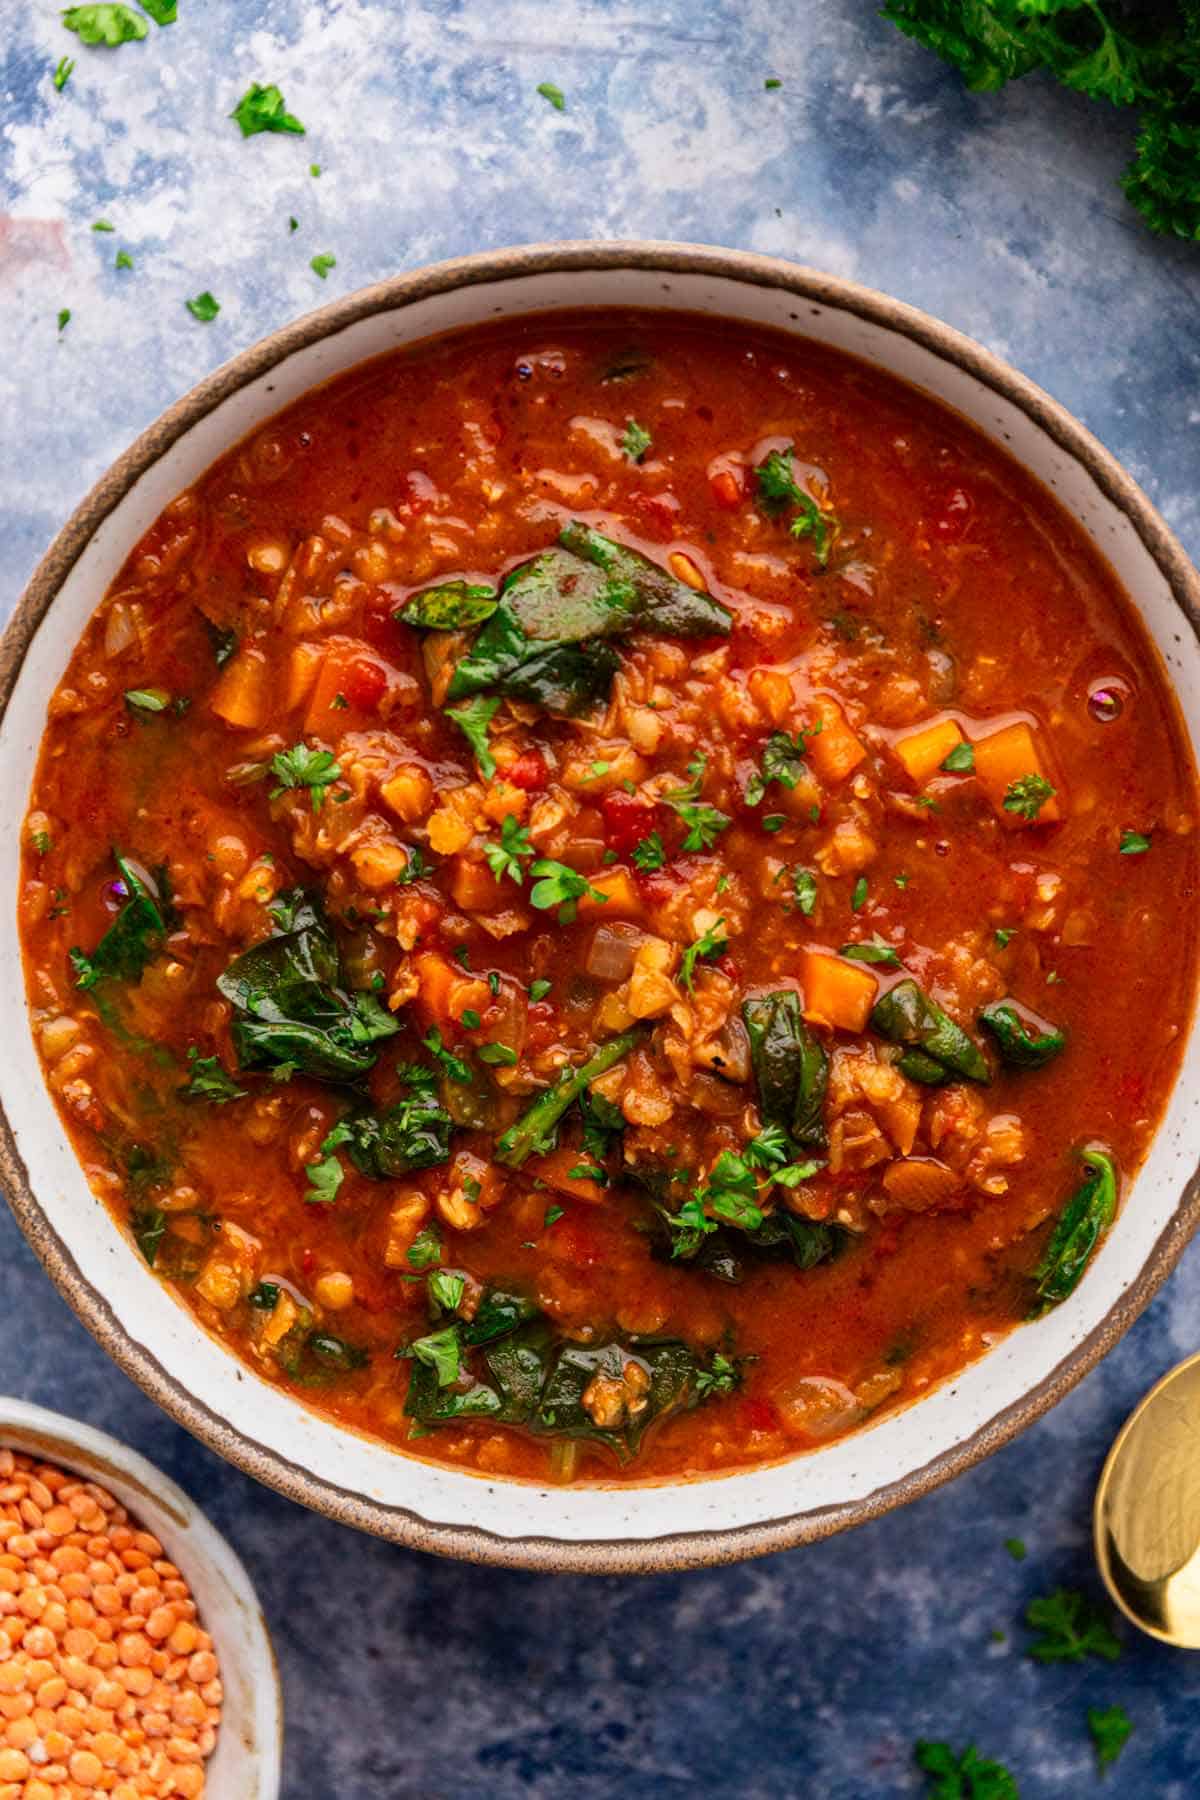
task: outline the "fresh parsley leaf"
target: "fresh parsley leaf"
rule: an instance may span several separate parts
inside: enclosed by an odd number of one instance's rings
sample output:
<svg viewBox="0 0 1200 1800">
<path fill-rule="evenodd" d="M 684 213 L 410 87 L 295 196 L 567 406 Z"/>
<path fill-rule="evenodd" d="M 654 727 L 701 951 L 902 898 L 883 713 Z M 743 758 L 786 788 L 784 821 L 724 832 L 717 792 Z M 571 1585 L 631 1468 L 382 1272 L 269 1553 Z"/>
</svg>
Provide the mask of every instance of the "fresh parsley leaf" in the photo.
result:
<svg viewBox="0 0 1200 1800">
<path fill-rule="evenodd" d="M 1018 928 L 1011 927 L 997 928 L 994 935 L 997 946 L 1002 949 L 1006 947 L 1016 933 Z"/>
<path fill-rule="evenodd" d="M 1010 1772 L 998 1762 L 980 1757 L 972 1744 L 958 1758 L 946 1742 L 919 1740 L 915 1746 L 914 1755 L 917 1764 L 932 1780 L 925 1800 L 1019 1800 L 1018 1787 Z"/>
<path fill-rule="evenodd" d="M 1030 823 L 1036 820 L 1044 804 L 1053 797 L 1056 791 L 1050 782 L 1039 774 L 1031 773 L 1017 778 L 1009 785 L 1003 800 L 1003 810 L 1018 815 Z"/>
<path fill-rule="evenodd" d="M 816 878 L 812 871 L 804 867 L 798 867 L 793 874 L 793 892 L 797 907 L 804 916 L 811 917 L 816 907 L 818 892 Z"/>
<path fill-rule="evenodd" d="M 62 308 L 57 315 L 57 329 L 60 334 L 64 331 L 72 316 L 70 308 Z"/>
<path fill-rule="evenodd" d="M 724 953 L 728 947 L 728 939 L 722 931 L 725 921 L 721 918 L 683 951 L 681 962 L 680 981 L 689 994 L 694 993 L 694 971 L 697 960 L 706 960 Z"/>
<path fill-rule="evenodd" d="M 310 788 L 312 812 L 319 812 L 325 797 L 325 790 L 342 777 L 341 766 L 331 752 L 312 748 L 299 742 L 289 750 L 277 753 L 271 758 L 270 770 L 277 777 L 278 785 L 270 791 L 270 799 L 275 799 L 287 789 Z"/>
<path fill-rule="evenodd" d="M 773 834 L 781 830 L 786 823 L 786 816 L 782 814 L 773 814 L 762 817 L 761 823 L 764 830 Z"/>
<path fill-rule="evenodd" d="M 433 873 L 432 865 L 427 863 L 419 847 L 415 846 L 405 846 L 407 860 L 405 866 L 395 878 L 395 886 L 407 886 Z"/>
<path fill-rule="evenodd" d="M 780 1125 L 769 1123 L 762 1127 L 758 1133 L 746 1143 L 742 1153 L 745 1161 L 755 1168 L 765 1172 L 773 1171 L 785 1165 L 793 1151 L 794 1146 L 787 1132 Z"/>
<path fill-rule="evenodd" d="M 142 9 L 161 27 L 174 23 L 177 19 L 177 0 L 139 0 Z"/>
<path fill-rule="evenodd" d="M 130 1225 L 137 1243 L 149 1267 L 154 1267 L 167 1227 L 166 1214 L 159 1208 L 137 1206 L 130 1210 Z"/>
<path fill-rule="evenodd" d="M 439 1234 L 435 1226 L 426 1226 L 418 1234 L 406 1253 L 406 1258 L 411 1268 L 419 1270 L 440 1262 L 442 1248 Z"/>
<path fill-rule="evenodd" d="M 43 829 L 30 834 L 30 842 L 32 849 L 39 855 L 45 855 L 53 848 L 53 842 L 50 834 Z"/>
<path fill-rule="evenodd" d="M 132 258 L 126 250 L 122 249 L 117 252 L 114 263 L 115 270 L 134 269 L 134 263 Z"/>
<path fill-rule="evenodd" d="M 426 1335 L 410 1344 L 404 1354 L 414 1357 L 434 1370 L 439 1387 L 450 1387 L 459 1379 L 462 1372 L 461 1344 L 457 1325 L 451 1325 L 438 1332 Z"/>
<path fill-rule="evenodd" d="M 489 781 L 496 773 L 496 764 L 490 752 L 487 729 L 501 703 L 501 698 L 478 695 L 458 706 L 446 708 L 446 715 L 457 723 L 472 746 L 481 774 Z"/>
<path fill-rule="evenodd" d="M 345 1172 L 337 1154 L 328 1154 L 319 1161 L 306 1166 L 307 1187 L 303 1197 L 306 1203 L 328 1205 L 334 1202 L 344 1179 Z"/>
<path fill-rule="evenodd" d="M 550 103 L 552 107 L 561 112 L 565 110 L 565 97 L 562 91 L 553 83 L 546 81 L 537 85 L 536 92 Z"/>
<path fill-rule="evenodd" d="M 794 790 L 804 770 L 808 739 L 820 730 L 819 724 L 815 731 L 798 731 L 794 737 L 782 731 L 773 732 L 768 739 L 763 751 L 760 770 L 751 777 L 745 792 L 745 803 L 751 807 L 759 806 L 771 782 L 777 782 L 789 791 Z"/>
<path fill-rule="evenodd" d="M 1144 854 L 1150 850 L 1152 841 L 1149 836 L 1130 830 L 1124 830 L 1121 834 L 1119 854 L 1132 856 Z"/>
<path fill-rule="evenodd" d="M 456 1312 L 461 1302 L 466 1289 L 466 1281 L 463 1274 L 447 1270 L 439 1269 L 428 1277 L 427 1290 L 430 1297 L 439 1307 L 448 1312 Z"/>
<path fill-rule="evenodd" d="M 115 231 L 115 227 L 112 223 L 105 219 L 100 219 L 92 223 L 91 230 L 97 233 L 111 233 Z"/>
<path fill-rule="evenodd" d="M 171 696 L 165 689 L 159 688 L 126 690 L 124 696 L 127 705 L 139 711 L 152 714 L 165 712 L 171 703 Z"/>
<path fill-rule="evenodd" d="M 697 1189 L 696 1197 L 704 1209 L 721 1220 L 747 1231 L 757 1230 L 762 1224 L 763 1214 L 758 1202 L 758 1183 L 754 1172 L 742 1157 L 731 1151 L 722 1151 L 713 1166 L 708 1181 Z"/>
<path fill-rule="evenodd" d="M 940 766 L 943 771 L 955 773 L 973 771 L 975 764 L 975 754 L 973 745 L 963 740 L 954 747 L 943 760 Z"/>
<path fill-rule="evenodd" d="M 262 132 L 277 132 L 304 135 L 305 129 L 302 123 L 287 111 L 284 98 L 278 86 L 273 84 L 265 86 L 254 83 L 241 98 L 230 116 L 238 123 L 244 139 Z"/>
<path fill-rule="evenodd" d="M 1117 1703 L 1106 1709 L 1088 1707 L 1087 1719 L 1100 1767 L 1104 1768 L 1114 1762 L 1119 1757 L 1133 1729 L 1132 1723 L 1124 1709 Z"/>
<path fill-rule="evenodd" d="M 530 872 L 536 879 L 529 896 L 530 902 L 538 911 L 558 907 L 557 917 L 560 924 L 569 924 L 576 918 L 579 898 L 586 896 L 599 903 L 606 903 L 608 896 L 595 888 L 579 873 L 561 862 L 551 859 L 541 859 L 532 863 Z"/>
<path fill-rule="evenodd" d="M 511 1047 L 498 1042 L 490 1042 L 479 1047 L 478 1054 L 480 1061 L 490 1065 L 508 1067 L 515 1066 L 518 1061 L 518 1054 Z"/>
<path fill-rule="evenodd" d="M 686 852 L 704 850 L 712 847 L 718 837 L 731 823 L 728 815 L 709 804 L 680 800 L 677 796 L 665 795 L 664 799 L 673 809 L 688 829 L 681 848 Z"/>
<path fill-rule="evenodd" d="M 76 65 L 74 59 L 64 55 L 60 60 L 55 69 L 53 77 L 53 84 L 57 92 L 63 91 Z"/>
<path fill-rule="evenodd" d="M 817 563 L 822 569 L 827 566 L 837 520 L 826 513 L 795 481 L 793 470 L 794 445 L 789 445 L 786 451 L 774 451 L 753 471 L 757 484 L 757 501 L 760 508 L 768 517 L 777 518 L 790 508 L 795 511 L 788 531 L 795 538 L 811 537 Z"/>
<path fill-rule="evenodd" d="M 81 43 L 90 46 L 117 47 L 126 42 L 144 39 L 149 34 L 145 18 L 125 4 L 91 4 L 72 7 L 62 12 L 62 21 L 65 27 L 79 36 Z"/>
<path fill-rule="evenodd" d="M 867 900 L 870 889 L 866 875 L 860 875 L 855 883 L 851 899 L 851 910 L 855 912 L 861 911 Z"/>
<path fill-rule="evenodd" d="M 699 1368 L 695 1377 L 694 1392 L 697 1401 L 703 1401 L 732 1393 L 741 1385 L 741 1372 L 736 1362 L 719 1352 L 714 1352 L 709 1369 Z"/>
<path fill-rule="evenodd" d="M 772 91 L 780 89 L 783 84 L 779 78 L 766 78 L 763 85 L 765 91 Z"/>
<path fill-rule="evenodd" d="M 247 1090 L 240 1089 L 216 1056 L 201 1057 L 194 1045 L 188 1050 L 189 1079 L 178 1091 L 181 1098 L 190 1101 L 203 1101 L 222 1104 L 245 1096 Z"/>
<path fill-rule="evenodd" d="M 531 1002 L 536 1003 L 540 1001 L 550 992 L 553 985 L 551 981 L 545 978 L 536 978 L 529 983 L 528 993 Z"/>
<path fill-rule="evenodd" d="M 620 446 L 623 453 L 633 463 L 640 464 L 651 447 L 653 441 L 649 432 L 635 420 L 630 418 L 627 422 Z"/>
<path fill-rule="evenodd" d="M 1009 1555 L 1017 1562 L 1021 1562 L 1025 1560 L 1028 1553 L 1024 1540 L 1016 1537 L 1011 1537 L 1005 1540 L 1004 1546 Z"/>
<path fill-rule="evenodd" d="M 210 291 L 206 290 L 195 297 L 184 301 L 187 309 L 195 319 L 201 322 L 212 322 L 220 312 L 220 306 Z"/>
<path fill-rule="evenodd" d="M 474 1008 L 465 1008 L 461 1014 L 461 1022 L 467 1030 L 475 1030 L 479 1028 L 481 1023 L 481 1016 Z"/>
<path fill-rule="evenodd" d="M 310 267 L 317 276 L 323 280 L 327 278 L 329 271 L 337 265 L 337 257 L 332 254 L 327 253 L 314 255 L 310 262 Z"/>
<path fill-rule="evenodd" d="M 652 872 L 662 868 L 667 860 L 664 846 L 659 832 L 653 832 L 640 840 L 634 847 L 631 858 L 635 868 L 644 873 Z"/>
<path fill-rule="evenodd" d="M 1035 1598 L 1029 1602 L 1025 1612 L 1026 1622 L 1040 1635 L 1030 1648 L 1029 1655 L 1042 1663 L 1079 1662 L 1091 1654 L 1112 1662 L 1120 1656 L 1121 1646 L 1106 1619 L 1080 1591 L 1056 1588 L 1050 1595 Z"/>
<path fill-rule="evenodd" d="M 564 1216 L 565 1209 L 561 1205 L 553 1204 L 546 1209 L 543 1222 L 544 1228 L 548 1228 Z"/>
<path fill-rule="evenodd" d="M 532 859 L 536 854 L 530 839 L 528 828 L 522 825 L 511 815 L 504 815 L 499 842 L 489 841 L 484 845 L 484 857 L 494 877 L 500 882 L 506 875 L 519 886 L 524 884 L 525 872 L 521 863 Z"/>
<path fill-rule="evenodd" d="M 848 943 L 840 947 L 839 954 L 845 959 L 871 965 L 890 967 L 902 967 L 901 960 L 895 950 L 876 936 L 872 941 Z"/>
</svg>

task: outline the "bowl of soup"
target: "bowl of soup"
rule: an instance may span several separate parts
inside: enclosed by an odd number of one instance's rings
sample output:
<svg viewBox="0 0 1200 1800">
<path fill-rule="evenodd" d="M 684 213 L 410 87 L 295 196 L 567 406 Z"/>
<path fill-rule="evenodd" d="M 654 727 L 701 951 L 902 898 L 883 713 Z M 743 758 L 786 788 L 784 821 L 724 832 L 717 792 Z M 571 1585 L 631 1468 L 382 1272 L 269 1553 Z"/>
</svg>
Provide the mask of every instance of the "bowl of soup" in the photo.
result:
<svg viewBox="0 0 1200 1800">
<path fill-rule="evenodd" d="M 5 1183 L 19 1220 L 61 1291 L 117 1361 L 184 1425 L 249 1472 L 334 1517 L 421 1548 L 525 1567 L 619 1571 L 712 1562 L 806 1541 L 926 1491 L 1035 1419 L 1114 1343 L 1172 1266 L 1196 1221 L 1197 576 L 1158 515 L 1102 447 L 1041 391 L 950 328 L 860 286 L 761 257 L 671 245 L 560 245 L 470 258 L 382 283 L 285 328 L 202 383 L 123 456 L 58 537 L 7 632 L 3 670 L 10 1051 L 1 1074 Z"/>
</svg>

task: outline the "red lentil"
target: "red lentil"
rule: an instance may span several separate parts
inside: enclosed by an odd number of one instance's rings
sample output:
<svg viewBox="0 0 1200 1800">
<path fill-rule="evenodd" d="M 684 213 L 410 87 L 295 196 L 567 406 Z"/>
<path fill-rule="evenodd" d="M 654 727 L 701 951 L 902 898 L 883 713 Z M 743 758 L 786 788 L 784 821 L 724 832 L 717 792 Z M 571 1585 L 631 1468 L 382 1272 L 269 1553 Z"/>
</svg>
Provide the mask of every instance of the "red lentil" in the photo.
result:
<svg viewBox="0 0 1200 1800">
<path fill-rule="evenodd" d="M 205 1791 L 204 1764 L 214 1748 L 221 1715 L 221 1682 L 210 1636 L 198 1625 L 195 1601 L 155 1536 L 136 1527 L 120 1503 L 101 1487 L 0 1446 L 0 1800 L 78 1800 L 95 1793 L 123 1800 L 201 1799 Z"/>
</svg>

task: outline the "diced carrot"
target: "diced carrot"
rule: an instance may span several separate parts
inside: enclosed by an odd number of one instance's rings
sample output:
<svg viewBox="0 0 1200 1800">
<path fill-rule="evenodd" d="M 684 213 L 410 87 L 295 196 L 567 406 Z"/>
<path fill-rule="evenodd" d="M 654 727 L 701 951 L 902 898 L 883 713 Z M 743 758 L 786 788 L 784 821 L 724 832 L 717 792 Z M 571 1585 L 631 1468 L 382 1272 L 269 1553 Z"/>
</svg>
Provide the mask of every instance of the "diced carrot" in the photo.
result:
<svg viewBox="0 0 1200 1800">
<path fill-rule="evenodd" d="M 866 749 L 850 728 L 838 703 L 827 696 L 818 696 L 814 702 L 814 710 L 821 722 L 821 732 L 808 739 L 808 756 L 820 779 L 828 785 L 837 785 L 866 758 Z"/>
<path fill-rule="evenodd" d="M 865 1027 L 877 994 L 878 980 L 865 966 L 816 950 L 804 950 L 803 956 L 804 1017 L 833 1028 L 860 1033 Z"/>
<path fill-rule="evenodd" d="M 953 719 L 943 719 L 906 734 L 893 743 L 894 753 L 913 782 L 920 787 L 938 770 L 945 759 L 964 739 L 961 729 Z"/>
<path fill-rule="evenodd" d="M 600 901 L 587 894 L 579 899 L 578 912 L 581 917 L 640 917 L 643 911 L 642 902 L 630 873 L 625 867 L 617 867 L 587 878 L 591 887 L 606 898 Z"/>
<path fill-rule="evenodd" d="M 1030 725 L 1023 721 L 1018 721 L 977 741 L 975 745 L 975 774 L 1002 821 L 1011 826 L 1052 823 L 1062 819 L 1061 795 L 1049 759 Z M 1032 820 L 1005 808 L 1004 802 L 1014 783 L 1027 776 L 1037 776 L 1048 782 L 1055 791 L 1043 801 Z"/>
<path fill-rule="evenodd" d="M 607 1198 L 606 1190 L 600 1183 L 588 1177 L 570 1174 L 570 1170 L 583 1166 L 594 1166 L 586 1152 L 563 1148 L 530 1160 L 525 1167 L 527 1172 L 557 1191 L 590 1204 L 603 1204 Z"/>
<path fill-rule="evenodd" d="M 386 670 L 366 644 L 353 640 L 336 640 L 329 645 L 311 693 L 304 722 L 304 734 L 329 740 L 339 738 L 346 728 L 346 712 L 352 708 L 363 710 L 356 698 L 364 688 L 362 669 L 368 665 L 383 678 L 381 688 L 377 678 L 371 685 L 381 693 L 386 686 Z"/>
<path fill-rule="evenodd" d="M 301 642 L 293 647 L 289 657 L 284 703 L 288 710 L 294 709 L 307 700 L 325 653 L 324 646 L 310 642 Z"/>
<path fill-rule="evenodd" d="M 451 892 L 455 903 L 467 912 L 489 912 L 503 910 L 515 892 L 511 887 L 506 891 L 485 863 L 472 860 L 457 854 L 453 859 L 451 878 Z"/>
<path fill-rule="evenodd" d="M 211 709 L 233 726 L 245 729 L 261 727 L 265 719 L 268 703 L 268 661 L 263 651 L 252 644 L 239 650 L 228 663 L 217 681 L 209 702 Z"/>
<path fill-rule="evenodd" d="M 422 1011 L 442 1027 L 460 1022 L 464 1010 L 482 1011 L 490 1004 L 490 992 L 486 981 L 466 975 L 438 953 L 430 951 L 416 956 L 414 966 L 420 985 L 419 995 Z"/>
<path fill-rule="evenodd" d="M 380 794 L 386 805 L 407 824 L 413 824 L 423 820 L 433 805 L 433 788 L 429 776 L 416 764 L 403 764 L 394 774 L 381 784 Z"/>
</svg>

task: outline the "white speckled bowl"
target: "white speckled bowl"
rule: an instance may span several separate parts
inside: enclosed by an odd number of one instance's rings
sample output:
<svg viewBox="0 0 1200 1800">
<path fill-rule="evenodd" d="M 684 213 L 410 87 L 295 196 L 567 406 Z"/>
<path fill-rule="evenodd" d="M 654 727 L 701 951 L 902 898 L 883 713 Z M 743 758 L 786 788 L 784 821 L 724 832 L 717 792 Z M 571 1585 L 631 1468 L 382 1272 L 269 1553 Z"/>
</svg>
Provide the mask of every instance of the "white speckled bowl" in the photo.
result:
<svg viewBox="0 0 1200 1800">
<path fill-rule="evenodd" d="M 213 1638 L 224 1687 L 223 1716 L 214 1751 L 206 1766 L 206 1800 L 276 1800 L 280 1792 L 283 1717 L 278 1673 L 263 1614 L 247 1572 L 231 1548 L 189 1497 L 156 1467 L 127 1446 L 79 1421 L 0 1395 L 0 1446 L 36 1457 L 103 1486 L 126 1507 L 133 1518 L 157 1537 L 192 1589 L 202 1626 Z"/>
<path fill-rule="evenodd" d="M 327 1515 L 411 1545 L 486 1562 L 559 1570 L 639 1571 L 721 1561 L 793 1545 L 876 1515 L 963 1470 L 1042 1413 L 1116 1342 L 1170 1270 L 1200 1217 L 1200 1050 L 1193 1027 L 1169 1110 L 1120 1218 L 1072 1301 L 1035 1326 L 1020 1329 L 938 1391 L 850 1437 L 770 1467 L 703 1480 L 642 1486 L 539 1488 L 416 1461 L 338 1427 L 250 1372 L 201 1331 L 135 1254 L 88 1188 L 47 1092 L 24 1015 L 17 937 L 0 932 L 0 970 L 10 1002 L 9 1034 L 0 1068 L 0 1173 L 19 1221 L 61 1291 L 120 1365 L 184 1425 L 244 1469 Z M 1047 395 L 982 348 L 926 315 L 861 286 L 765 257 L 674 244 L 580 244 L 494 252 L 398 277 L 311 314 L 237 357 L 177 404 L 126 453 L 80 507 L 39 567 L 0 649 L 0 752 L 7 775 L 0 798 L 0 889 L 15 906 L 20 831 L 48 700 L 85 622 L 142 531 L 222 452 L 300 394 L 368 357 L 452 328 L 578 306 L 677 308 L 802 335 L 851 353 L 930 393 L 961 413 L 1050 487 L 1134 596 L 1174 685 L 1195 744 L 1200 735 L 1200 579 L 1148 499 L 1099 443 Z"/>
</svg>

